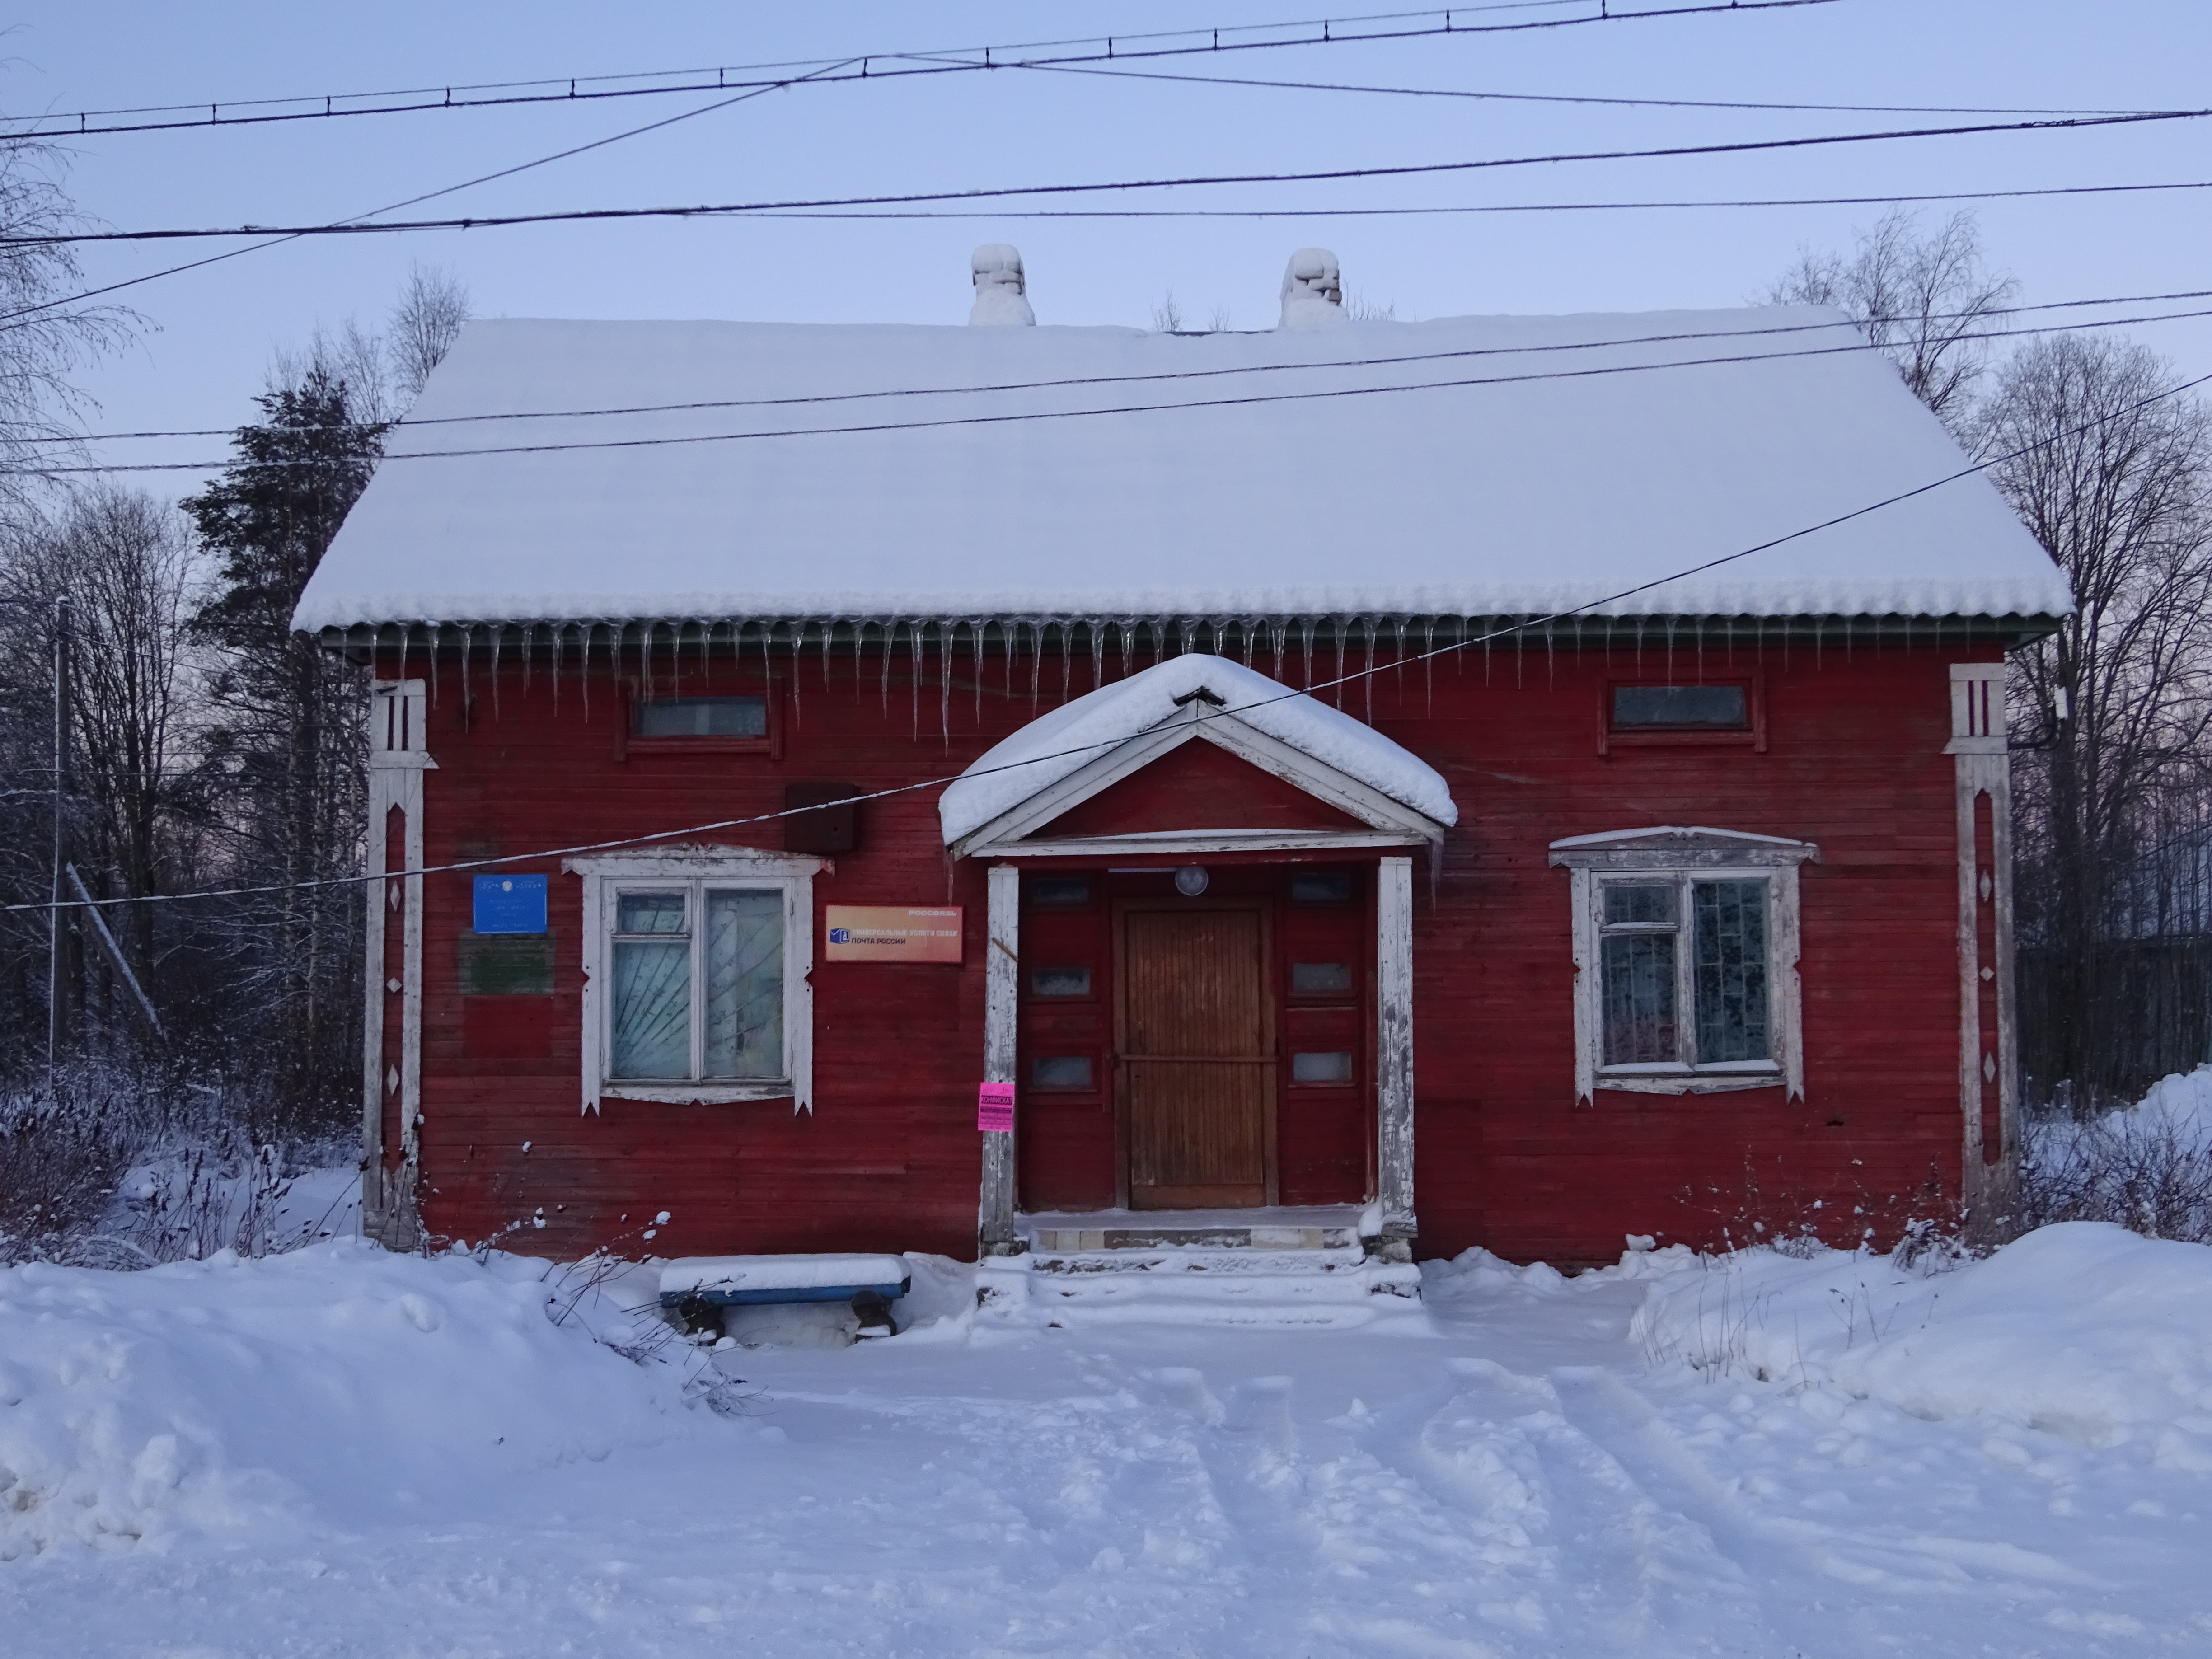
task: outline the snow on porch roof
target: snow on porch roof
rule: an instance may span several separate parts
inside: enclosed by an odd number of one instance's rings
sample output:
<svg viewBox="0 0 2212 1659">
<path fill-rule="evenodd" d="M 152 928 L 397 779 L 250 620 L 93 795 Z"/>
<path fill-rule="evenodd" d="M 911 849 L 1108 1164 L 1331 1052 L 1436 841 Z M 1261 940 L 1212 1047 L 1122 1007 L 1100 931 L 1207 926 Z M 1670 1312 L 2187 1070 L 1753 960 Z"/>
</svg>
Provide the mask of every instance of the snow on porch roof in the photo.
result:
<svg viewBox="0 0 2212 1659">
<path fill-rule="evenodd" d="M 404 426 L 303 594 L 295 625 L 309 629 L 368 623 L 750 618 L 1535 614 L 1589 605 L 1601 615 L 2052 616 L 2071 609 L 2064 581 L 1984 479 L 1977 476 L 1720 568 L 1620 600 L 1605 596 L 1933 483 L 1966 464 L 1956 445 L 1873 352 L 1786 356 L 1852 339 L 1827 310 L 1764 310 L 1359 324 L 1311 331 L 1169 336 L 1128 329 L 492 320 L 470 325 L 413 409 Z M 574 414 L 737 399 L 751 406 Z M 470 448 L 622 444 L 464 456 Z M 1723 336 L 1626 344 L 1649 336 Z"/>
<path fill-rule="evenodd" d="M 1198 652 L 1166 659 L 1127 678 L 1109 684 L 1034 720 L 981 756 L 939 798 L 943 839 L 948 847 L 1118 746 L 1175 717 L 1183 699 L 1203 688 L 1221 700 L 1222 710 L 1447 827 L 1456 823 L 1456 810 L 1447 782 L 1434 769 L 1372 726 L 1229 659 Z"/>
</svg>

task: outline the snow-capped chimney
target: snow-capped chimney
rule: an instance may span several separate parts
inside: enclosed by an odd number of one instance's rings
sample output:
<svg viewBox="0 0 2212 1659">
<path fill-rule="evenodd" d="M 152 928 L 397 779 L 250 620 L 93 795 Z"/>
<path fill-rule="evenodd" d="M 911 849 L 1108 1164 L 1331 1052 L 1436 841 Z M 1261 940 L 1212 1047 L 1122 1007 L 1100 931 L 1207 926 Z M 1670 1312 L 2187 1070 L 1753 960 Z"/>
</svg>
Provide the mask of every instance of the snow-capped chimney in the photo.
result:
<svg viewBox="0 0 2212 1659">
<path fill-rule="evenodd" d="M 1320 248 L 1300 249 L 1291 257 L 1282 284 L 1279 329 L 1300 329 L 1334 325 L 1348 320 L 1343 310 L 1339 261 L 1334 252 Z"/>
<path fill-rule="evenodd" d="M 1034 313 L 1025 296 L 1025 283 L 1022 259 L 1017 249 L 1006 244 L 987 244 L 976 248 L 970 260 L 975 295 L 969 321 L 970 325 L 1036 325 Z"/>
</svg>

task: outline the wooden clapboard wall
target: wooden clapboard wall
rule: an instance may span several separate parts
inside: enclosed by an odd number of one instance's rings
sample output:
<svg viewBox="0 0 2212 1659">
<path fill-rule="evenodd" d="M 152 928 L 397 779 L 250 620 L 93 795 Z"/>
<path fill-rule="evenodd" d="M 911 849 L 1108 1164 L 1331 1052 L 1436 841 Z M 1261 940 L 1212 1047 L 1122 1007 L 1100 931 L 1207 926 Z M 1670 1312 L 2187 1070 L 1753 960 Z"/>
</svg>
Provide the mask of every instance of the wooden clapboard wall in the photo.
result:
<svg viewBox="0 0 2212 1659">
<path fill-rule="evenodd" d="M 1482 1245 L 1514 1259 L 1611 1260 L 1631 1232 L 1699 1243 L 1810 1224 L 1839 1243 L 1955 1200 L 1960 1182 L 1958 908 L 1948 664 L 1998 659 L 1995 646 L 1657 647 L 1509 651 L 1378 676 L 1346 705 L 1446 775 L 1462 814 L 1437 872 L 1415 872 L 1416 1205 L 1425 1257 Z M 609 1099 L 597 1116 L 579 1113 L 580 883 L 548 858 L 510 867 L 551 873 L 551 990 L 464 991 L 470 878 L 442 873 L 425 880 L 420 1200 L 428 1233 L 473 1242 L 515 1228 L 530 1250 L 571 1255 L 607 1242 L 634 1255 L 846 1249 L 974 1251 L 979 1162 L 974 1101 L 982 1050 L 984 870 L 944 858 L 932 787 L 866 805 L 858 845 L 816 882 L 816 903 L 965 905 L 965 959 L 957 967 L 817 962 L 814 1112 L 794 1115 L 787 1103 L 683 1107 Z M 623 682 L 641 680 L 635 651 L 615 674 L 602 654 L 585 685 L 476 657 L 466 691 L 451 653 L 432 671 L 418 645 L 404 671 L 434 681 L 423 823 L 429 864 L 532 851 L 781 810 L 791 782 L 836 778 L 873 791 L 942 778 L 1060 699 L 1052 663 L 1033 707 L 1027 664 L 1009 690 L 999 660 L 954 662 L 949 697 L 939 654 L 911 660 L 779 663 L 769 681 L 759 649 L 659 661 L 655 684 L 687 693 L 772 691 L 775 744 L 712 750 L 628 744 Z M 1547 866 L 1547 844 L 1565 836 L 1664 823 L 1694 823 L 1814 841 L 1823 858 L 1802 872 L 1806 1101 L 1785 1105 L 1778 1089 L 1704 1097 L 1574 1093 L 1567 872 Z M 1757 666 L 1762 744 L 1602 747 L 1599 736 L 1607 680 L 1694 680 Z M 1084 813 L 1188 825 L 1245 801 L 1259 823 L 1301 824 L 1328 810 L 1234 787 L 1194 744 L 1156 778 L 1139 776 Z M 1113 1121 L 1023 1094 L 1021 1177 L 1055 1202 L 1110 1191 Z M 1341 1112 L 1301 1125 L 1287 1097 L 1278 1103 L 1285 1201 L 1322 1201 L 1371 1184 L 1370 1119 L 1347 1139 Z M 780 848 L 774 826 L 702 839 Z M 1299 684 L 1296 651 L 1255 665 Z M 1090 689 L 1093 660 L 1076 659 L 1069 695 Z M 662 1210 L 672 1217 L 647 1245 L 639 1231 Z M 1025 959 L 1052 947 L 1025 933 Z"/>
</svg>

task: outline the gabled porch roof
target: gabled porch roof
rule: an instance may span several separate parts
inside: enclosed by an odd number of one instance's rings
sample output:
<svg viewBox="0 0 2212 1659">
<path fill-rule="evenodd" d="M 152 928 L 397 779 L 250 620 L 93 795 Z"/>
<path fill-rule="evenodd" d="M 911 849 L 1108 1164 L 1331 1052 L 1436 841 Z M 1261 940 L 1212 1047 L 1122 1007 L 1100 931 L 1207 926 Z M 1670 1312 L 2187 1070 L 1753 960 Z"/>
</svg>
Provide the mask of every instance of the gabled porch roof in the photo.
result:
<svg viewBox="0 0 2212 1659">
<path fill-rule="evenodd" d="M 1224 657 L 1190 653 L 1101 688 L 1039 718 L 986 752 L 944 792 L 939 807 L 945 842 L 953 856 L 1289 850 L 1410 845 L 1439 842 L 1457 815 L 1448 783 L 1433 768 L 1381 732 L 1342 712 Z M 1208 742 L 1343 814 L 1346 827 L 1287 829 L 1235 823 L 1083 836 L 1052 836 L 1054 821 L 1180 747 L 1194 741 Z"/>
</svg>

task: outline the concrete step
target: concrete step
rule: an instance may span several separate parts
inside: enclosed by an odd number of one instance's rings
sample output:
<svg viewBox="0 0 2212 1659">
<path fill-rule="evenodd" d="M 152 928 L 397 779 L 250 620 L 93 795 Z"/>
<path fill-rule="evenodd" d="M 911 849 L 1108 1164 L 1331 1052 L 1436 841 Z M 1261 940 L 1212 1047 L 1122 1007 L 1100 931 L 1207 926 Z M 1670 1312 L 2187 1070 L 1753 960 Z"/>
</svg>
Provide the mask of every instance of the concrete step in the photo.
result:
<svg viewBox="0 0 2212 1659">
<path fill-rule="evenodd" d="M 1167 1250 L 1103 1252 L 993 1259 L 979 1273 L 979 1316 L 987 1324 L 1067 1326 L 1146 1323 L 1285 1328 L 1340 1328 L 1364 1323 L 1382 1315 L 1411 1313 L 1419 1306 L 1420 1277 L 1417 1267 L 1369 1260 L 1356 1248 L 1325 1251 Z"/>
</svg>

